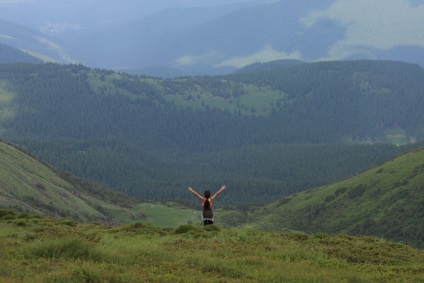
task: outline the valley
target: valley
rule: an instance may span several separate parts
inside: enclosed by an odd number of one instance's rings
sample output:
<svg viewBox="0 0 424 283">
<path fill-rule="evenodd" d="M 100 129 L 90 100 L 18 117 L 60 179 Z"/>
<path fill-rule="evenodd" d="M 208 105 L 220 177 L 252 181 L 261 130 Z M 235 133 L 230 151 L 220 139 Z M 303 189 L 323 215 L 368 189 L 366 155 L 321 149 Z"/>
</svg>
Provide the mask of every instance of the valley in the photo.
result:
<svg viewBox="0 0 424 283">
<path fill-rule="evenodd" d="M 11 1 L 0 1 L 0 282 L 389 282 L 424 282 L 424 51 L 421 33 L 424 5 L 415 0 L 384 2 L 327 0 L 318 2 L 304 1 L 220 0 L 208 1 L 180 0 L 128 0 L 125 4 L 102 1 Z M 192 189 L 201 194 L 208 188 L 213 195 L 224 184 L 226 188 L 213 203 L 213 225 L 201 225 L 202 206 Z"/>
<path fill-rule="evenodd" d="M 225 183 L 243 192 L 242 196 L 230 190 L 222 205 L 241 205 L 249 203 L 263 203 L 301 191 L 330 183 L 376 165 L 418 144 L 422 139 L 422 98 L 421 94 L 424 72 L 418 66 L 399 62 L 375 61 L 353 61 L 300 64 L 290 66 L 274 64 L 271 70 L 249 70 L 226 76 L 212 76 L 166 79 L 144 76 L 136 76 L 105 70 L 91 69 L 82 65 L 36 64 L 5 64 L 0 66 L 1 91 L 3 95 L 2 113 L 14 113 L 3 119 L 0 125 L 4 140 L 21 147 L 55 168 L 92 181 L 138 199 L 185 202 L 189 198 L 184 189 L 188 186 L 215 188 Z M 387 140 L 388 133 L 402 132 L 405 139 Z"/>
</svg>

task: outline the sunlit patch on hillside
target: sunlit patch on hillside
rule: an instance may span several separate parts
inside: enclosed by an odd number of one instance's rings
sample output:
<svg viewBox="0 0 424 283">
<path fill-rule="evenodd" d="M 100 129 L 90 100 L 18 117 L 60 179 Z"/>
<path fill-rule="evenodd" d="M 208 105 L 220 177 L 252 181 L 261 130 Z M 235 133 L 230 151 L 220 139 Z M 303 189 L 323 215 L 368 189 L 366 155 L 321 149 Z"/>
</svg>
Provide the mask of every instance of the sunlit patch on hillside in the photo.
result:
<svg viewBox="0 0 424 283">
<path fill-rule="evenodd" d="M 67 62 L 74 62 L 74 61 L 69 54 L 65 51 L 63 47 L 56 43 L 51 41 L 46 38 L 42 37 L 37 37 L 36 40 L 40 43 L 45 45 L 46 46 L 50 49 L 58 53 L 61 59 L 62 59 Z"/>
<path fill-rule="evenodd" d="M 14 94 L 6 90 L 6 83 L 0 81 L 0 129 L 3 128 L 1 124 L 12 119 L 16 116 L 16 112 L 12 105 L 13 97 L 14 99 Z"/>
<path fill-rule="evenodd" d="M 200 109 L 204 110 L 213 109 L 224 109 L 236 115 L 259 116 L 268 116 L 273 110 L 277 109 L 282 97 L 278 91 L 268 90 L 263 90 L 252 87 L 246 87 L 246 94 L 232 99 L 226 99 L 221 97 L 217 97 L 208 93 L 189 93 L 182 95 L 168 95 L 164 97 L 169 101 L 172 101 L 176 105 L 183 108 L 188 106 L 194 109 Z M 263 92 L 261 96 L 256 95 L 259 92 Z"/>
<path fill-rule="evenodd" d="M 25 50 L 21 49 L 21 51 L 26 53 L 32 56 L 41 60 L 46 63 L 53 63 L 57 61 L 50 57 L 49 57 L 46 55 L 33 51 L 29 50 Z"/>
</svg>

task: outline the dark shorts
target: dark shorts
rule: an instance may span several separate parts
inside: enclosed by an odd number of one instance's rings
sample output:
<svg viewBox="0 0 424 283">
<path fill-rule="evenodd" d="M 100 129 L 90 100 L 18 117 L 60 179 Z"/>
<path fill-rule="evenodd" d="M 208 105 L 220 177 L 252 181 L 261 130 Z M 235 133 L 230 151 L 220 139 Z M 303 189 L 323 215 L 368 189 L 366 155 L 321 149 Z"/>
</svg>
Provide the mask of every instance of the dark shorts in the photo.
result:
<svg viewBox="0 0 424 283">
<path fill-rule="evenodd" d="M 204 226 L 208 225 L 213 224 L 213 221 L 211 220 L 204 220 L 203 222 Z"/>
</svg>

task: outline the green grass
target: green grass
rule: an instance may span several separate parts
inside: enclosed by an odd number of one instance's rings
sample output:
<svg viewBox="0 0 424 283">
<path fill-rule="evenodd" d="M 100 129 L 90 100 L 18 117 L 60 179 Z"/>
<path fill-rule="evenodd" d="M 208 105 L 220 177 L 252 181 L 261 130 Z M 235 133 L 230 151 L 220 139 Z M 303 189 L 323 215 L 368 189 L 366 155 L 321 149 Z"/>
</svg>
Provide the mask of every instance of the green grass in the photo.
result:
<svg viewBox="0 0 424 283">
<path fill-rule="evenodd" d="M 277 102 L 279 102 L 284 96 L 278 91 L 270 89 L 257 87 L 252 85 L 246 85 L 245 90 L 247 94 L 237 98 L 236 104 L 241 105 L 241 108 L 250 113 L 252 108 L 255 109 L 255 115 L 260 116 L 266 116 L 271 113 L 271 112 L 276 106 Z"/>
<path fill-rule="evenodd" d="M 180 206 L 175 203 L 141 203 L 131 210 L 137 214 L 143 213 L 146 217 L 146 221 L 155 225 L 166 228 L 174 228 L 180 225 L 189 224 L 196 224 L 200 223 L 200 216 L 201 210 L 196 210 L 190 209 Z"/>
<path fill-rule="evenodd" d="M 183 108 L 188 107 L 200 110 L 205 108 L 226 110 L 232 113 L 251 116 L 266 116 L 271 113 L 272 110 L 275 109 L 277 104 L 284 96 L 278 91 L 273 90 L 252 85 L 244 85 L 243 88 L 245 92 L 244 95 L 228 98 L 217 97 L 207 91 L 207 89 L 200 89 L 178 94 L 165 94 L 164 98 L 175 103 L 178 106 Z"/>
<path fill-rule="evenodd" d="M 174 229 L 165 229 L 146 223 L 139 223 L 110 227 L 94 223 L 69 223 L 69 220 L 58 220 L 32 215 L 10 214 L 3 210 L 0 214 L 0 282 L 422 282 L 424 278 L 424 252 L 407 246 L 372 237 L 330 236 L 323 234 L 308 235 L 297 233 L 267 233 L 249 229 L 227 229 L 217 226 L 181 225 Z"/>
</svg>

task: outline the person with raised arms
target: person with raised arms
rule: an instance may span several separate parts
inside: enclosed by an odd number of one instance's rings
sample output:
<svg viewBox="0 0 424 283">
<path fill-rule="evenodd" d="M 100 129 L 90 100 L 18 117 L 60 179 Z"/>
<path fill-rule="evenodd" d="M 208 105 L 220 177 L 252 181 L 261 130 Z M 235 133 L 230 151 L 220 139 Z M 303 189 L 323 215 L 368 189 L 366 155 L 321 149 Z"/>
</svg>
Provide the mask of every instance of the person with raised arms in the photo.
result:
<svg viewBox="0 0 424 283">
<path fill-rule="evenodd" d="M 210 190 L 205 190 L 204 192 L 204 196 L 201 195 L 194 190 L 190 187 L 187 189 L 195 195 L 202 201 L 203 211 L 201 215 L 201 219 L 204 226 L 205 225 L 213 224 L 214 222 L 213 214 L 212 205 L 213 200 L 224 190 L 227 188 L 224 184 L 211 198 L 211 194 Z"/>
</svg>

